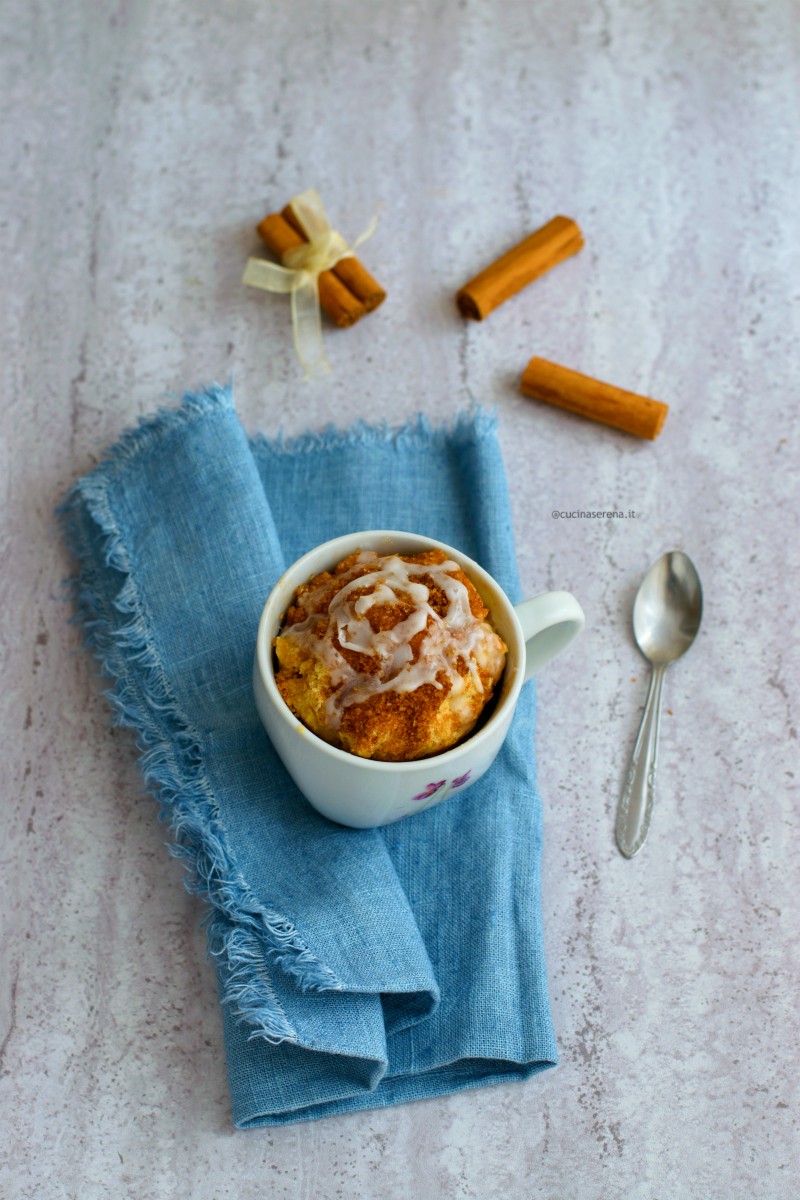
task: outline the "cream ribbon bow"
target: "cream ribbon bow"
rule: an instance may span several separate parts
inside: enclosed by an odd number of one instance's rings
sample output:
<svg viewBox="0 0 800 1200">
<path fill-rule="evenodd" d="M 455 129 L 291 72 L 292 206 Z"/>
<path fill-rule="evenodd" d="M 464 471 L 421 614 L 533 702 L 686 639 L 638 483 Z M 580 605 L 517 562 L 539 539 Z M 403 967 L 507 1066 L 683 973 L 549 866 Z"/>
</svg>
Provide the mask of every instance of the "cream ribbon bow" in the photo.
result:
<svg viewBox="0 0 800 1200">
<path fill-rule="evenodd" d="M 295 351 L 304 371 L 304 381 L 332 371 L 323 349 L 318 286 L 318 277 L 323 271 L 331 269 L 343 258 L 353 256 L 357 247 L 373 235 L 377 224 L 377 215 L 352 244 L 348 245 L 340 234 L 332 229 L 321 200 L 315 189 L 310 189 L 290 200 L 291 207 L 307 238 L 307 242 L 283 254 L 283 265 L 252 257 L 248 261 L 242 280 L 244 284 L 276 293 L 290 294 L 293 332 Z"/>
</svg>

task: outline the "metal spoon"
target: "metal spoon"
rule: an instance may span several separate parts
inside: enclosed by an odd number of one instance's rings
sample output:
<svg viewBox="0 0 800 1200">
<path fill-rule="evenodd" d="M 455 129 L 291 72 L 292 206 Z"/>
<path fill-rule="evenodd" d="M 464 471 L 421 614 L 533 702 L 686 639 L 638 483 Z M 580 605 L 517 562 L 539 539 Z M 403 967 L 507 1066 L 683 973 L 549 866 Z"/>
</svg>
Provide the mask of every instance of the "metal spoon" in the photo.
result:
<svg viewBox="0 0 800 1200">
<path fill-rule="evenodd" d="M 630 859 L 640 850 L 647 836 L 652 812 L 663 679 L 667 666 L 687 651 L 692 644 L 700 626 L 702 614 L 702 590 L 698 574 L 690 559 L 679 550 L 664 555 L 649 569 L 638 590 L 633 609 L 633 627 L 637 645 L 652 667 L 649 690 L 625 786 L 618 807 L 616 821 L 616 840 L 622 854 Z"/>
</svg>

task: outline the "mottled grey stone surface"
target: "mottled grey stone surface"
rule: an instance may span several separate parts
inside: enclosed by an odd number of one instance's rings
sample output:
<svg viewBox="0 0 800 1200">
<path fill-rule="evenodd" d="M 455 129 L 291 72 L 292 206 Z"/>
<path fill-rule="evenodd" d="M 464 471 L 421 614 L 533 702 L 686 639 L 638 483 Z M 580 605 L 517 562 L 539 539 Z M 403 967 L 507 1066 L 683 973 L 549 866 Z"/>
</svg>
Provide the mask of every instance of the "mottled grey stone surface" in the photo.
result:
<svg viewBox="0 0 800 1200">
<path fill-rule="evenodd" d="M 755 1197 L 782 1200 L 798 1194 L 798 1014 L 797 756 L 798 418 L 800 122 L 797 7 L 789 0 L 693 4 L 688 1 L 314 2 L 7 2 L 2 50 L 3 490 L 0 591 L 3 757 L 0 1190 L 7 1200 L 150 1198 L 518 1197 L 569 1200 Z M 291 432 L 365 418 L 449 417 L 474 400 L 498 408 L 525 588 L 568 587 L 583 601 L 591 625 L 580 643 L 541 678 L 537 744 L 546 826 L 542 897 L 560 1068 L 524 1084 L 271 1131 L 233 1132 L 229 1117 L 217 1000 L 194 900 L 186 895 L 140 782 L 129 735 L 110 732 L 100 685 L 57 596 L 68 565 L 50 514 L 60 494 L 121 430 L 168 395 L 232 373 L 247 428 Z M 324 385 L 300 385 L 284 301 L 240 286 L 256 219 L 314 184 L 346 234 L 355 234 L 382 203 L 382 224 L 363 256 L 391 293 L 383 309 L 351 330 L 325 338 L 335 374 Z M 697 646 L 668 676 L 657 805 L 650 840 L 637 860 L 623 861 L 613 846 L 613 812 L 644 697 L 645 669 L 630 635 L 629 611 L 638 579 L 655 556 L 677 546 L 695 558 L 706 589 L 706 616 Z M 660 440 L 646 444 L 521 398 L 517 378 L 534 353 L 671 403 Z M 480 324 L 462 322 L 451 294 L 489 258 L 558 211 L 577 218 L 587 248 Z M 552 510 L 634 509 L 626 520 L 553 519 Z"/>
</svg>

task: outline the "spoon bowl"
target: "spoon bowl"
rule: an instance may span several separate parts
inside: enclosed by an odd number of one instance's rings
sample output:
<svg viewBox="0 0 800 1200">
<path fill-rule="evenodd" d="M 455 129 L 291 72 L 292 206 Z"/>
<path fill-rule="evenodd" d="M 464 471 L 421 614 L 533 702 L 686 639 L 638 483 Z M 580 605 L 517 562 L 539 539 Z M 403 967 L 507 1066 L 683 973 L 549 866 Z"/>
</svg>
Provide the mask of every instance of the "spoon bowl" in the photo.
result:
<svg viewBox="0 0 800 1200">
<path fill-rule="evenodd" d="M 672 551 L 659 558 L 647 572 L 638 590 L 633 609 L 633 626 L 636 642 L 646 659 L 653 664 L 669 664 L 684 654 L 692 644 L 700 627 L 702 615 L 702 590 L 698 573 L 687 555 L 679 551 Z"/>
<path fill-rule="evenodd" d="M 618 846 L 624 857 L 633 857 L 641 848 L 648 833 L 653 805 L 662 691 L 666 667 L 684 654 L 695 640 L 702 618 L 702 589 L 697 571 L 688 556 L 680 551 L 672 551 L 659 558 L 648 571 L 638 590 L 633 609 L 633 628 L 637 645 L 652 667 L 647 699 L 623 792 L 618 806 L 615 831 Z"/>
</svg>

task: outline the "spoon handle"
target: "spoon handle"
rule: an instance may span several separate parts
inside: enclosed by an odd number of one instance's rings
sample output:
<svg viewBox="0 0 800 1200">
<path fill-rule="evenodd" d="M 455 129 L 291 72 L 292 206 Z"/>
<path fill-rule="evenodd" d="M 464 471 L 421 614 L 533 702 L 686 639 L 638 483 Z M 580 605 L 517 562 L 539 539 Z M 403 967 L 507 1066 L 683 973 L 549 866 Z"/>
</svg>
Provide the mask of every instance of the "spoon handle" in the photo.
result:
<svg viewBox="0 0 800 1200">
<path fill-rule="evenodd" d="M 665 666 L 659 665 L 653 667 L 646 701 L 625 785 L 618 806 L 616 821 L 616 840 L 621 853 L 630 859 L 640 850 L 647 836 L 653 807 L 655 775 L 657 756 L 662 690 Z"/>
</svg>

